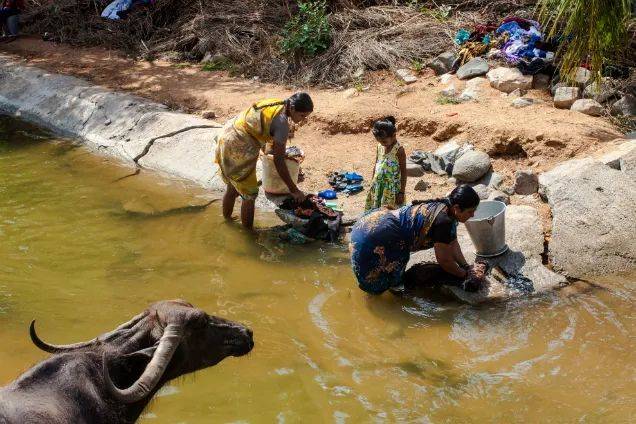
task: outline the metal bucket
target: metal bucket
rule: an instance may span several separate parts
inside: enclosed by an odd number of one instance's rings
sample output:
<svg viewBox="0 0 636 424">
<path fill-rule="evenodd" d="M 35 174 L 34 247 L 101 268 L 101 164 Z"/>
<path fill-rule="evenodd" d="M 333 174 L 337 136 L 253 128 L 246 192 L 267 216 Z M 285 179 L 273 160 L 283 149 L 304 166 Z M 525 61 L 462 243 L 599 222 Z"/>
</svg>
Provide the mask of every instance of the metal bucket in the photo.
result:
<svg viewBox="0 0 636 424">
<path fill-rule="evenodd" d="M 483 257 L 493 257 L 498 256 L 504 253 L 508 250 L 505 240 L 505 214 L 506 206 L 503 202 L 497 201 L 481 201 L 475 213 L 474 217 L 467 221 L 465 225 L 476 250 L 477 255 Z"/>
</svg>

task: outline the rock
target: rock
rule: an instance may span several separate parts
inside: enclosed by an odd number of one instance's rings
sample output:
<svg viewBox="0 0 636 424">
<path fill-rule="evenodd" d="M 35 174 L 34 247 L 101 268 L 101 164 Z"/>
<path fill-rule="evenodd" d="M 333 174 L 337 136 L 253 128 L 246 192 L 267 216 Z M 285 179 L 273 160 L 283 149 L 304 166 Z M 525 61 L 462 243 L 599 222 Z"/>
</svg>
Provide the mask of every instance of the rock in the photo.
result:
<svg viewBox="0 0 636 424">
<path fill-rule="evenodd" d="M 411 71 L 407 69 L 398 69 L 395 73 L 398 78 L 402 81 L 407 84 L 409 84 L 413 83 L 417 81 L 416 77 L 412 75 Z"/>
<path fill-rule="evenodd" d="M 532 284 L 527 290 L 521 291 L 514 288 L 505 287 L 501 284 L 491 285 L 483 290 L 476 293 L 468 293 L 455 287 L 448 287 L 449 291 L 462 301 L 475 304 L 496 300 L 502 300 L 544 292 L 558 287 L 566 282 L 565 278 L 547 269 L 542 263 L 542 255 L 544 248 L 544 237 L 540 218 L 536 209 L 530 206 L 509 206 L 506 210 L 506 241 L 509 247 L 509 251 L 499 257 L 486 259 L 491 266 L 497 266 L 510 274 L 520 274 L 530 279 Z M 466 258 L 469 263 L 475 260 L 475 249 L 464 225 L 459 225 L 457 234 L 459 243 Z M 413 253 L 409 262 L 408 267 L 414 266 L 419 263 L 435 262 L 435 255 L 433 249 Z"/>
<path fill-rule="evenodd" d="M 441 75 L 439 78 L 440 83 L 444 85 L 446 85 L 452 81 L 453 79 L 453 75 L 448 73 Z"/>
<path fill-rule="evenodd" d="M 512 101 L 511 103 L 513 107 L 518 108 L 522 108 L 533 105 L 534 103 L 535 102 L 531 99 L 522 97 L 521 98 L 517 98 Z"/>
<path fill-rule="evenodd" d="M 534 75 L 533 80 L 532 87 L 537 90 L 549 90 L 550 88 L 550 84 L 551 78 L 549 75 L 543 74 L 538 74 Z"/>
<path fill-rule="evenodd" d="M 458 99 L 464 102 L 471 101 L 477 101 L 479 97 L 478 93 L 479 92 L 475 90 L 470 88 L 466 88 L 460 95 Z"/>
<path fill-rule="evenodd" d="M 359 93 L 357 89 L 355 88 L 349 88 L 343 92 L 343 97 L 346 98 L 351 98 L 359 96 Z"/>
<path fill-rule="evenodd" d="M 612 115 L 627 116 L 632 116 L 636 115 L 636 98 L 628 93 L 619 100 L 612 105 L 611 109 Z"/>
<path fill-rule="evenodd" d="M 579 85 L 583 87 L 587 85 L 591 78 L 591 72 L 585 68 L 579 67 L 576 72 L 575 79 L 575 80 Z"/>
<path fill-rule="evenodd" d="M 454 97 L 456 94 L 456 89 L 454 84 L 452 83 L 439 92 L 444 96 L 449 97 Z"/>
<path fill-rule="evenodd" d="M 497 190 L 493 190 L 488 197 L 487 200 L 493 200 L 500 201 L 508 205 L 510 204 L 510 199 L 509 195 L 501 191 Z"/>
<path fill-rule="evenodd" d="M 556 93 L 557 88 L 568 87 L 568 84 L 563 82 L 554 83 L 554 81 L 553 80 L 553 84 L 551 87 L 551 93 L 553 97 Z"/>
<path fill-rule="evenodd" d="M 573 104 L 570 110 L 582 113 L 592 116 L 600 116 L 603 112 L 603 106 L 595 100 L 591 99 L 577 99 Z"/>
<path fill-rule="evenodd" d="M 438 156 L 442 158 L 446 163 L 453 163 L 457 154 L 461 147 L 457 141 L 453 140 L 445 143 L 436 149 L 433 153 Z"/>
<path fill-rule="evenodd" d="M 414 188 L 414 190 L 422 192 L 427 190 L 430 188 L 430 184 L 427 182 L 423 180 L 421 180 L 417 182 Z"/>
<path fill-rule="evenodd" d="M 555 107 L 563 109 L 569 109 L 580 96 L 580 89 L 577 87 L 561 87 L 556 90 L 554 97 L 554 103 Z"/>
<path fill-rule="evenodd" d="M 509 92 L 509 97 L 518 98 L 523 97 L 527 92 L 527 90 L 518 88 L 516 89 L 510 93 Z"/>
<path fill-rule="evenodd" d="M 480 179 L 473 184 L 477 185 L 482 184 L 487 186 L 492 189 L 499 189 L 503 183 L 503 177 L 499 173 L 495 172 L 491 169 Z"/>
<path fill-rule="evenodd" d="M 478 57 L 471 60 L 459 68 L 456 74 L 459 79 L 462 80 L 467 79 L 486 74 L 489 69 L 488 62 L 484 58 Z"/>
<path fill-rule="evenodd" d="M 488 84 L 488 80 L 486 78 L 482 77 L 476 77 L 466 82 L 466 87 L 473 90 L 477 91 L 479 90 L 487 84 Z"/>
<path fill-rule="evenodd" d="M 583 98 L 590 98 L 595 100 L 600 103 L 604 103 L 613 97 L 618 95 L 618 93 L 613 87 L 610 78 L 603 78 L 601 82 L 594 82 L 589 85 L 584 89 L 583 94 Z"/>
<path fill-rule="evenodd" d="M 604 153 L 598 157 L 599 161 L 614 169 L 618 170 L 622 170 L 621 165 L 621 159 L 636 150 L 636 140 L 632 140 L 621 143 L 620 145 L 616 146 L 609 152 Z"/>
<path fill-rule="evenodd" d="M 215 111 L 211 110 L 205 110 L 201 112 L 201 117 L 205 119 L 214 119 L 217 117 Z"/>
<path fill-rule="evenodd" d="M 632 182 L 636 182 L 636 149 L 633 150 L 620 158 L 620 170 L 624 173 L 630 178 L 631 178 Z"/>
<path fill-rule="evenodd" d="M 424 175 L 424 169 L 421 165 L 411 162 L 407 160 L 406 166 L 407 176 L 410 177 L 420 177 Z"/>
<path fill-rule="evenodd" d="M 490 158 L 486 152 L 475 150 L 469 150 L 457 159 L 453 167 L 452 176 L 463 182 L 473 182 L 481 178 L 490 170 L 491 164 Z"/>
<path fill-rule="evenodd" d="M 619 272 L 628 272 L 636 268 L 636 211 L 636 190 L 626 189 L 633 186 L 633 180 L 625 173 L 613 169 L 599 162 L 588 158 L 580 160 L 571 160 L 560 165 L 539 177 L 540 186 L 551 208 L 553 217 L 552 232 L 549 250 L 555 269 L 562 271 L 571 277 L 582 278 Z"/>
<path fill-rule="evenodd" d="M 487 200 L 491 192 L 490 188 L 486 185 L 482 184 L 478 184 L 471 187 L 476 191 L 479 196 L 480 200 Z"/>
<path fill-rule="evenodd" d="M 435 71 L 436 75 L 446 74 L 451 70 L 454 63 L 457 57 L 454 52 L 449 51 L 441 54 L 428 64 L 427 66 Z"/>
<path fill-rule="evenodd" d="M 537 176 L 533 170 L 517 170 L 515 173 L 515 178 L 514 193 L 521 195 L 529 195 L 537 192 L 539 184 Z"/>
<path fill-rule="evenodd" d="M 519 69 L 515 68 L 498 67 L 488 72 L 487 77 L 492 87 L 506 93 L 510 93 L 517 89 L 521 89 L 526 90 L 532 88 L 532 76 L 524 76 Z"/>
</svg>

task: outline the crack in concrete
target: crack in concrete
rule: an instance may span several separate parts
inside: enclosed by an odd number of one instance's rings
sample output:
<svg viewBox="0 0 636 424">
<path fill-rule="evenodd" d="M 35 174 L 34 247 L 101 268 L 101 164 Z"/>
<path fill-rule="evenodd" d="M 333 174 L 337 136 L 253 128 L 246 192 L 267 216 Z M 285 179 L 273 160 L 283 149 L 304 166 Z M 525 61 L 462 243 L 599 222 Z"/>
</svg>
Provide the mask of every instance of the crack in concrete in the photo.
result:
<svg viewBox="0 0 636 424">
<path fill-rule="evenodd" d="M 169 138 L 181 133 L 196 129 L 217 128 L 222 128 L 222 126 L 216 125 L 195 125 L 193 126 L 189 126 L 185 128 L 180 129 L 167 134 L 152 138 L 147 144 L 141 153 L 134 158 L 133 159 L 136 165 L 140 166 L 138 161 L 148 154 L 153 144 L 158 140 L 164 138 Z"/>
</svg>

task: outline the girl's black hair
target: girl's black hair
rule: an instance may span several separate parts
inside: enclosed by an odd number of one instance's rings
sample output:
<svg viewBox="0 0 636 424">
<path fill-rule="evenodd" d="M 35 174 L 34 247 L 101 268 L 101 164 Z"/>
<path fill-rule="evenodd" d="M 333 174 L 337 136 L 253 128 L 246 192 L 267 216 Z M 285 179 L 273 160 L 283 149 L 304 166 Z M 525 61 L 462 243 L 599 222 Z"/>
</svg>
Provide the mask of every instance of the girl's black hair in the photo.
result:
<svg viewBox="0 0 636 424">
<path fill-rule="evenodd" d="M 479 196 L 471 186 L 465 184 L 457 187 L 445 198 L 432 199 L 428 200 L 416 200 L 411 203 L 415 205 L 424 203 L 439 202 L 445 203 L 450 207 L 456 205 L 463 211 L 470 209 L 477 208 L 480 202 Z"/>
<path fill-rule="evenodd" d="M 313 112 L 314 107 L 313 102 L 309 94 L 305 92 L 298 92 L 289 97 L 286 101 L 296 112 L 307 113 Z"/>
<path fill-rule="evenodd" d="M 396 132 L 396 119 L 392 116 L 387 116 L 374 122 L 372 131 L 374 136 L 380 138 L 385 138 L 394 136 Z"/>
<path fill-rule="evenodd" d="M 253 106 L 255 110 L 259 110 L 265 108 L 274 106 L 287 105 L 291 106 L 295 111 L 303 113 L 309 113 L 313 112 L 313 102 L 311 98 L 308 93 L 303 92 L 299 92 L 294 94 L 285 100 L 258 106 L 255 105 Z"/>
</svg>

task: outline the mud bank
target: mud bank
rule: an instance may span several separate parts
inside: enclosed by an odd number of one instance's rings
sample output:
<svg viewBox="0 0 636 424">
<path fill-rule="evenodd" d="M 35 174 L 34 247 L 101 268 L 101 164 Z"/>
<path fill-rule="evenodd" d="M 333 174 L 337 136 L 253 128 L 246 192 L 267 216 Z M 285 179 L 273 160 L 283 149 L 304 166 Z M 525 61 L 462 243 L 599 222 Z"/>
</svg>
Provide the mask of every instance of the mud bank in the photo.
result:
<svg viewBox="0 0 636 424">
<path fill-rule="evenodd" d="M 218 166 L 214 163 L 215 137 L 220 130 L 221 124 L 187 114 L 169 111 L 167 106 L 132 95 L 110 91 L 77 78 L 49 73 L 40 69 L 21 65 L 9 60 L 0 58 L 0 108 L 3 112 L 31 122 L 64 136 L 73 137 L 94 152 L 116 158 L 134 167 L 157 171 L 172 177 L 188 180 L 218 193 L 226 187 L 218 172 Z M 270 203 L 261 198 L 260 206 L 271 208 Z"/>
</svg>

